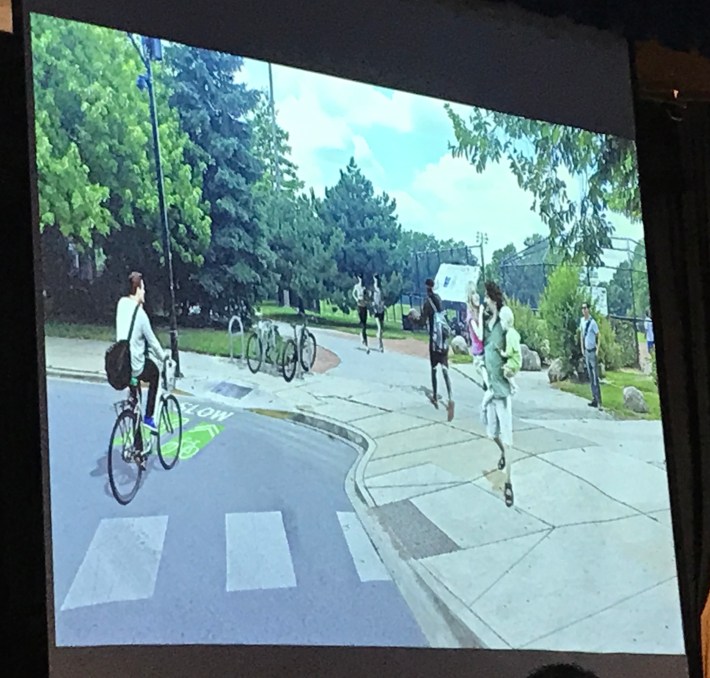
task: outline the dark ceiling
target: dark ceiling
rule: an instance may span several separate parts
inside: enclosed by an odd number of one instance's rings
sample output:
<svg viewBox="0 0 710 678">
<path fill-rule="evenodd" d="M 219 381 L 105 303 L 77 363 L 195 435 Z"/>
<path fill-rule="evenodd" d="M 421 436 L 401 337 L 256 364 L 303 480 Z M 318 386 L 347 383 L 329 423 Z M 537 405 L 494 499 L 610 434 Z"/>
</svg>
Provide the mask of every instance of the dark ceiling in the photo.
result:
<svg viewBox="0 0 710 678">
<path fill-rule="evenodd" d="M 551 17 L 566 16 L 577 23 L 615 32 L 633 41 L 656 40 L 663 46 L 680 51 L 698 51 L 710 58 L 710 0 L 510 0 L 514 5 Z"/>
</svg>

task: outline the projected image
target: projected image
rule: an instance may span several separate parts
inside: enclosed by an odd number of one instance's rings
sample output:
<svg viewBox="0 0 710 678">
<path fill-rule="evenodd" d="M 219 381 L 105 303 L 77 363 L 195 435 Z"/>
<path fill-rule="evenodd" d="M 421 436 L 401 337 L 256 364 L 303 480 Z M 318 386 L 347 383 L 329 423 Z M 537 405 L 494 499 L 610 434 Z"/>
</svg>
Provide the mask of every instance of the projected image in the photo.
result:
<svg viewBox="0 0 710 678">
<path fill-rule="evenodd" d="M 634 145 L 631 141 L 36 14 L 32 17 L 34 95 L 46 353 L 54 600 L 57 645 L 178 644 L 290 644 L 493 648 L 677 654 L 684 653 L 655 365 L 654 315 L 650 307 Z"/>
</svg>

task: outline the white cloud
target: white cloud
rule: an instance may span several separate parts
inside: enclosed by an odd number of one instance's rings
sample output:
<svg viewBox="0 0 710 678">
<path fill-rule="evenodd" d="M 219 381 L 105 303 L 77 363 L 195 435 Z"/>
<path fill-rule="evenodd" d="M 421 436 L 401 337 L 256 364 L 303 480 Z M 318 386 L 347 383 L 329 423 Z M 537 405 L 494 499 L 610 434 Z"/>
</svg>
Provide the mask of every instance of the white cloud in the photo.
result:
<svg viewBox="0 0 710 678">
<path fill-rule="evenodd" d="M 339 179 L 339 172 L 352 156 L 378 191 L 384 190 L 397 200 L 399 218 L 405 227 L 431 233 L 441 238 L 452 238 L 473 244 L 478 230 L 489 234 L 488 252 L 501 248 L 512 242 L 520 249 L 525 238 L 533 233 L 547 234 L 547 228 L 531 210 L 532 196 L 521 189 L 506 164 L 492 164 L 480 175 L 465 159 L 455 159 L 444 149 L 453 132 L 442 101 L 403 92 L 386 93 L 374 86 L 276 65 L 272 67 L 278 124 L 289 133 L 293 161 L 298 165 L 301 178 L 320 195 Z M 437 144 L 442 153 L 438 160 L 421 167 L 407 185 L 384 169 L 383 164 L 392 167 L 392 159 L 379 156 L 384 150 L 374 145 L 370 133 L 384 129 L 401 136 L 403 144 Z M 247 59 L 237 78 L 253 88 L 268 90 L 268 65 Z M 642 238 L 642 227 L 614 214 L 612 220 L 620 236 Z M 568 182 L 570 197 L 575 197 L 579 189 L 578 180 L 563 176 Z M 471 107 L 452 103 L 454 110 L 466 119 Z"/>
<path fill-rule="evenodd" d="M 429 164 L 418 173 L 408 191 L 396 191 L 393 195 L 398 203 L 400 217 L 405 227 L 430 233 L 442 238 L 452 238 L 472 244 L 478 231 L 486 233 L 489 238 L 488 246 L 491 252 L 512 242 L 518 247 L 522 247 L 523 239 L 535 232 L 544 233 L 545 229 L 538 216 L 529 210 L 531 197 L 519 188 L 515 179 L 508 169 L 500 164 L 492 165 L 480 175 L 465 159 L 453 158 L 448 154 L 442 156 L 437 163 Z"/>
</svg>

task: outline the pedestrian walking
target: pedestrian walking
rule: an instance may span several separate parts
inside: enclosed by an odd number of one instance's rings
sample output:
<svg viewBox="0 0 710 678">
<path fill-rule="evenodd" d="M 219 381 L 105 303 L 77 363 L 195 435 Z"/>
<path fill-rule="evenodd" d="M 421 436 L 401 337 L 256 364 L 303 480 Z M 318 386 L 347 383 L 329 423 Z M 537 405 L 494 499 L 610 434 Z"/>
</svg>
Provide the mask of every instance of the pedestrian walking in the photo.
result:
<svg viewBox="0 0 710 678">
<path fill-rule="evenodd" d="M 422 310 L 422 317 L 427 320 L 429 327 L 429 352 L 431 371 L 432 394 L 431 401 L 438 409 L 437 372 L 437 368 L 441 368 L 447 391 L 448 399 L 447 411 L 448 421 L 452 421 L 454 414 L 454 405 L 451 382 L 448 367 L 448 358 L 450 329 L 443 312 L 441 298 L 434 291 L 434 282 L 431 278 L 425 281 L 426 291 L 426 298 Z"/>
<path fill-rule="evenodd" d="M 379 274 L 374 276 L 373 295 L 372 310 L 377 326 L 377 333 L 378 347 L 380 352 L 384 352 L 383 339 L 384 318 L 385 314 L 385 307 L 383 299 L 383 293 L 381 287 L 381 279 Z"/>
<path fill-rule="evenodd" d="M 363 282 L 363 274 L 357 275 L 357 281 L 352 290 L 352 296 L 356 303 L 361 330 L 361 336 L 362 344 L 366 349 L 369 355 L 367 332 L 368 304 L 368 297 L 367 290 Z"/>
<path fill-rule="evenodd" d="M 486 306 L 487 317 L 484 323 L 484 361 L 489 380 L 489 388 L 485 394 L 481 412 L 483 421 L 486 427 L 488 437 L 495 442 L 501 453 L 498 465 L 499 470 L 505 471 L 504 494 L 506 506 L 513 507 L 514 499 L 510 467 L 506 459 L 506 450 L 513 445 L 512 414 L 512 389 L 509 381 L 504 375 L 505 361 L 503 354 L 505 347 L 505 329 L 500 317 L 504 304 L 503 294 L 497 284 L 489 280 L 485 285 L 486 292 L 484 302 Z"/>
<path fill-rule="evenodd" d="M 653 322 L 650 309 L 646 309 L 646 315 L 644 325 L 645 334 L 648 352 L 649 352 L 649 356 L 654 350 L 655 346 L 655 338 L 654 331 Z"/>
</svg>

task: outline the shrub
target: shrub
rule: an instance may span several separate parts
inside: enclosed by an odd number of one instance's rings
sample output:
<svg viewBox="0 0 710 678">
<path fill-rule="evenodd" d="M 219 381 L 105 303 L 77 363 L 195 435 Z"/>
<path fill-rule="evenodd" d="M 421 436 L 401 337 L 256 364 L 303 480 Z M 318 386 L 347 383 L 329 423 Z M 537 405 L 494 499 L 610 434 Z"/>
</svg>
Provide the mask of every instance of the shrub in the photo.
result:
<svg viewBox="0 0 710 678">
<path fill-rule="evenodd" d="M 623 352 L 610 321 L 598 312 L 579 284 L 579 269 L 571 265 L 564 265 L 557 268 L 550 277 L 540 303 L 541 314 L 546 324 L 552 358 L 559 358 L 565 361 L 565 366 L 571 369 L 580 364 L 582 358 L 580 335 L 581 306 L 586 302 L 591 303 L 590 310 L 599 325 L 601 346 L 599 358 L 607 370 L 616 370 L 624 365 Z"/>
<path fill-rule="evenodd" d="M 514 312 L 515 320 L 515 325 L 521 337 L 521 342 L 538 353 L 543 361 L 549 360 L 550 348 L 549 341 L 547 337 L 547 328 L 543 319 L 537 316 L 534 312 L 528 305 L 513 299 L 509 299 L 507 303 Z"/>
<path fill-rule="evenodd" d="M 615 319 L 611 319 L 611 325 L 613 329 L 616 340 L 619 346 L 620 358 L 620 367 L 638 367 L 638 337 L 633 323 Z"/>
<path fill-rule="evenodd" d="M 592 313 L 597 321 L 600 332 L 600 341 L 601 345 L 599 353 L 599 359 L 604 365 L 607 370 L 617 370 L 625 365 L 623 363 L 623 353 L 622 348 L 616 337 L 612 324 L 609 319 L 595 312 L 595 308 L 592 308 Z"/>
<path fill-rule="evenodd" d="M 565 362 L 565 367 L 570 370 L 577 365 L 581 357 L 579 337 L 579 325 L 581 314 L 581 306 L 586 299 L 583 291 L 580 287 L 578 269 L 570 265 L 563 265 L 558 267 L 550 276 L 540 301 L 540 310 L 542 319 L 546 326 L 549 341 L 551 358 L 559 358 Z"/>
</svg>

